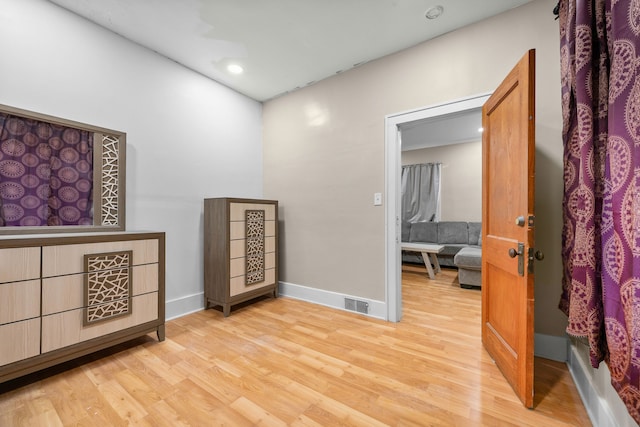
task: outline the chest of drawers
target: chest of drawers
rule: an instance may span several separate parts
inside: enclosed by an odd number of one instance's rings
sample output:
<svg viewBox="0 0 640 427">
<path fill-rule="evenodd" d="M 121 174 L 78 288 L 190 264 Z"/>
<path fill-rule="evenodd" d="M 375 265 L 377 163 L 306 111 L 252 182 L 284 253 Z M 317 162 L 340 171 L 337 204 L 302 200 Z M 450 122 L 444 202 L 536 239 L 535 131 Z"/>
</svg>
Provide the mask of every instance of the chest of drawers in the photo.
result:
<svg viewBox="0 0 640 427">
<path fill-rule="evenodd" d="M 232 305 L 247 301 L 261 295 L 270 294 L 277 298 L 278 276 L 278 202 L 271 200 L 228 198 L 214 198 L 204 200 L 204 288 L 207 308 L 218 305 L 222 306 L 224 316 L 228 316 Z"/>
</svg>

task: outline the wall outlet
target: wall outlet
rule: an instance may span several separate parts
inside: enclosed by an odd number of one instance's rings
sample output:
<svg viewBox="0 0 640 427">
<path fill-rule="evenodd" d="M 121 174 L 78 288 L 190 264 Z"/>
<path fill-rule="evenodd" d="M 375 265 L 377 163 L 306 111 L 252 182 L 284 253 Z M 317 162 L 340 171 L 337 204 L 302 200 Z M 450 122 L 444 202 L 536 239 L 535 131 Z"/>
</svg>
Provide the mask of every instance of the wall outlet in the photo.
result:
<svg viewBox="0 0 640 427">
<path fill-rule="evenodd" d="M 374 204 L 375 206 L 379 206 L 382 205 L 382 193 L 374 193 Z"/>
</svg>

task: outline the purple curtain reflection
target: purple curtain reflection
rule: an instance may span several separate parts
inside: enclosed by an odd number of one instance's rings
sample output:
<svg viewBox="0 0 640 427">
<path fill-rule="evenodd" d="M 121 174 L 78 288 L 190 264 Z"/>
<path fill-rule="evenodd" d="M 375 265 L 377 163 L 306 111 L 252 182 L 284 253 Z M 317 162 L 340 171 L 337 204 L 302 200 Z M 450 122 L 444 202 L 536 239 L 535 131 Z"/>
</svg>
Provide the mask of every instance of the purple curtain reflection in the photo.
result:
<svg viewBox="0 0 640 427">
<path fill-rule="evenodd" d="M 0 112 L 0 226 L 47 226 L 70 225 L 93 225 L 92 199 L 93 177 L 93 133 L 68 127 L 6 114 Z"/>
</svg>

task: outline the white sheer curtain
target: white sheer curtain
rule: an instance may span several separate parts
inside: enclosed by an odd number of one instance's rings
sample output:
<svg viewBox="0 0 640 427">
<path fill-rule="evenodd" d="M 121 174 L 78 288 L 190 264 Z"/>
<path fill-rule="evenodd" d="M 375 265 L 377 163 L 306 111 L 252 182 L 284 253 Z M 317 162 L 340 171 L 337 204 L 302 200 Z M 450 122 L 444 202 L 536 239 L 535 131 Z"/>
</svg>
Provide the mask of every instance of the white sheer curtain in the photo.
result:
<svg viewBox="0 0 640 427">
<path fill-rule="evenodd" d="M 435 221 L 440 221 L 440 187 L 441 163 L 428 163 L 403 166 L 401 178 L 402 204 L 402 221 L 414 222 Z"/>
</svg>

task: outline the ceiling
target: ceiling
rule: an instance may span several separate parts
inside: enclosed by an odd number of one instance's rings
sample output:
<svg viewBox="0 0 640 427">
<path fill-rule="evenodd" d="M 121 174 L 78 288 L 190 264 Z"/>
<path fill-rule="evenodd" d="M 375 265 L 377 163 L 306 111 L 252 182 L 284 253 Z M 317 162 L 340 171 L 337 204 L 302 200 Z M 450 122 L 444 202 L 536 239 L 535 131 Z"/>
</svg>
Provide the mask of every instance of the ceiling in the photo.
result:
<svg viewBox="0 0 640 427">
<path fill-rule="evenodd" d="M 422 42 L 521 5 L 532 0 L 217 0 L 48 0 L 258 101 L 264 101 L 309 85 L 338 73 Z M 425 18 L 426 11 L 439 4 L 445 10 L 439 18 L 431 20 Z M 233 75 L 226 69 L 232 63 L 244 68 L 243 74 Z"/>
</svg>

